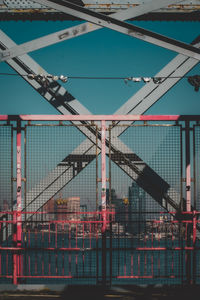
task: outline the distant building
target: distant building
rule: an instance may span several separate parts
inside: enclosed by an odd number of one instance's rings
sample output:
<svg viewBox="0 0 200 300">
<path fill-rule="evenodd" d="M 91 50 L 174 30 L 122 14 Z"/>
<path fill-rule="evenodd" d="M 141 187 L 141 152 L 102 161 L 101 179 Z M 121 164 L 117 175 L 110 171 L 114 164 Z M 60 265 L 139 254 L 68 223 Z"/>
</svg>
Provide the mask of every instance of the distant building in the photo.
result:
<svg viewBox="0 0 200 300">
<path fill-rule="evenodd" d="M 54 220 L 55 216 L 55 202 L 54 198 L 52 198 L 44 204 L 43 209 L 44 215 L 41 216 L 43 221 L 49 221 Z"/>
<path fill-rule="evenodd" d="M 80 220 L 80 197 L 69 197 L 67 200 L 68 217 L 68 220 Z"/>
<path fill-rule="evenodd" d="M 128 191 L 129 207 L 129 231 L 131 231 L 134 233 L 139 233 L 144 232 L 145 227 L 146 215 L 145 217 L 146 209 L 146 198 L 145 191 L 141 188 L 138 186 L 136 182 L 133 182 Z"/>
<path fill-rule="evenodd" d="M 68 219 L 68 212 L 67 199 L 63 199 L 63 200 L 62 202 L 60 198 L 59 200 L 56 200 L 55 210 L 56 216 L 56 220 L 61 221 L 63 221 Z"/>
<path fill-rule="evenodd" d="M 9 204 L 7 200 L 3 200 L 3 210 L 4 212 L 8 212 L 10 209 Z"/>
<path fill-rule="evenodd" d="M 60 221 L 69 220 L 80 220 L 80 197 L 70 197 L 65 199 L 58 198 L 60 199 L 55 200 L 55 207 L 56 219 Z"/>
<path fill-rule="evenodd" d="M 87 205 L 85 204 L 81 205 L 80 206 L 80 213 L 81 211 L 80 219 L 83 220 L 87 220 L 87 212 L 86 214 L 87 210 Z"/>
<path fill-rule="evenodd" d="M 106 192 L 106 197 L 107 207 L 109 207 L 114 214 L 112 217 L 112 221 L 118 222 L 122 221 L 123 217 L 124 208 L 123 201 L 121 198 L 118 198 L 116 193 L 115 189 L 111 189 L 110 194 L 109 193 L 109 189 L 107 189 Z"/>
</svg>

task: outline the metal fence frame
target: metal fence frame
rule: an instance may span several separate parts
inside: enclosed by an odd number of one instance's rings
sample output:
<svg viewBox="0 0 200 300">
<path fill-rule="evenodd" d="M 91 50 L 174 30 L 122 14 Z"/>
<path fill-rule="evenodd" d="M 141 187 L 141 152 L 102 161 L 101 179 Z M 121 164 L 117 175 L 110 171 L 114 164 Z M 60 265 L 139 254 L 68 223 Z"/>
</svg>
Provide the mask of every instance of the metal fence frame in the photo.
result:
<svg viewBox="0 0 200 300">
<path fill-rule="evenodd" d="M 98 220 L 89 222 L 92 227 L 92 223 L 99 222 L 101 227 L 102 251 L 102 263 L 101 270 L 102 274 L 101 279 L 102 284 L 112 283 L 112 263 L 111 261 L 109 275 L 106 267 L 107 253 L 110 250 L 110 260 L 112 260 L 112 230 L 112 212 L 108 211 L 106 205 L 106 184 L 109 178 L 107 178 L 106 161 L 106 131 L 111 123 L 112 121 L 116 124 L 121 121 L 128 122 L 130 123 L 136 121 L 164 121 L 185 122 L 185 145 L 186 153 L 185 157 L 186 163 L 186 209 L 182 216 L 184 215 L 189 216 L 178 221 L 184 224 L 192 224 L 192 245 L 188 243 L 186 237 L 186 244 L 183 248 L 177 247 L 172 250 L 179 251 L 183 250 L 187 252 L 187 260 L 189 260 L 192 251 L 196 253 L 199 248 L 195 246 L 196 240 L 196 230 L 199 222 L 197 218 L 200 213 L 195 210 L 191 211 L 191 173 L 190 150 L 190 131 L 189 122 L 200 122 L 200 115 L 183 116 L 177 115 L 151 115 L 147 116 L 137 115 L 55 115 L 20 115 L 16 116 L 0 115 L 0 120 L 9 123 L 15 120 L 16 124 L 16 185 L 17 201 L 16 210 L 9 212 L 1 212 L 1 215 L 12 215 L 12 218 L 2 219 L 0 220 L 1 230 L 3 225 L 10 223 L 13 227 L 13 237 L 14 247 L 1 246 L 0 251 L 11 251 L 13 259 L 13 271 L 11 275 L 6 275 L 7 278 L 12 278 L 13 284 L 17 284 L 20 277 L 27 277 L 20 275 L 20 251 L 26 251 L 22 246 L 22 226 L 23 222 L 22 201 L 22 144 L 22 139 L 21 130 L 23 121 L 50 121 L 93 122 L 97 122 L 98 126 L 100 126 L 100 134 L 99 138 L 101 147 L 101 178 L 97 179 L 101 182 L 101 202 L 102 208 L 101 212 L 98 212 Z M 162 251 L 167 249 L 164 247 L 138 247 L 134 250 L 141 251 Z M 188 266 L 189 270 L 187 276 L 187 283 L 194 283 L 195 279 L 191 274 L 191 258 Z M 133 275 L 126 275 L 117 278 L 135 279 L 140 277 Z M 108 235 L 111 243 L 108 249 L 107 240 Z M 71 276 L 60 276 L 60 278 L 71 278 Z M 52 278 L 59 278 L 59 276 L 49 276 Z M 176 212 L 169 212 L 172 214 Z M 146 278 L 142 276 L 139 278 Z M 70 249 L 64 249 L 67 251 Z M 44 277 L 49 278 L 48 276 Z"/>
</svg>

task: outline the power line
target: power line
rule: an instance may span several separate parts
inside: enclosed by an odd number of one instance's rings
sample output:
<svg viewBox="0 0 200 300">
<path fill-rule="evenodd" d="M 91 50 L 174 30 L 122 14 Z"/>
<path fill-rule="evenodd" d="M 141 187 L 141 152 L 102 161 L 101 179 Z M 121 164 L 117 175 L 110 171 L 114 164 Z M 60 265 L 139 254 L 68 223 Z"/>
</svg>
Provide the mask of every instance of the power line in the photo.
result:
<svg viewBox="0 0 200 300">
<path fill-rule="evenodd" d="M 30 80 L 36 80 L 44 85 L 48 86 L 49 81 L 47 80 L 49 79 L 53 79 L 51 80 L 56 81 L 60 80 L 65 83 L 70 79 L 76 79 L 97 80 L 124 80 L 125 83 L 132 82 L 140 82 L 142 81 L 146 83 L 153 81 L 155 85 L 156 84 L 160 84 L 167 79 L 179 79 L 186 78 L 191 85 L 194 86 L 195 91 L 198 91 L 200 87 L 200 75 L 188 76 L 165 76 L 149 77 L 145 76 L 133 77 L 122 77 L 116 76 L 112 77 L 100 76 L 72 76 L 56 75 L 46 74 L 48 75 L 42 74 L 31 74 L 33 73 L 28 74 L 8 73 L 2 73 L 1 71 L 0 76 L 17 76 L 26 77 Z"/>
<path fill-rule="evenodd" d="M 58 79 L 63 76 L 69 79 L 87 79 L 104 80 L 109 80 L 109 79 L 113 80 L 117 79 L 118 80 L 123 80 L 138 81 L 138 82 L 143 79 L 147 81 L 148 81 L 148 79 L 158 78 L 162 79 L 173 78 L 187 78 L 191 76 L 167 76 L 151 77 L 143 76 L 131 77 L 133 76 L 126 77 L 110 76 L 112 77 L 100 76 L 66 76 L 62 75 L 58 76 L 56 75 L 32 74 L 26 74 L 8 73 L 3 72 L 5 73 L 0 72 L 0 75 L 3 76 L 15 76 L 28 77 L 32 77 L 28 79 L 35 79 L 39 76 L 48 78 L 59 77 L 54 79 L 58 80 Z"/>
</svg>

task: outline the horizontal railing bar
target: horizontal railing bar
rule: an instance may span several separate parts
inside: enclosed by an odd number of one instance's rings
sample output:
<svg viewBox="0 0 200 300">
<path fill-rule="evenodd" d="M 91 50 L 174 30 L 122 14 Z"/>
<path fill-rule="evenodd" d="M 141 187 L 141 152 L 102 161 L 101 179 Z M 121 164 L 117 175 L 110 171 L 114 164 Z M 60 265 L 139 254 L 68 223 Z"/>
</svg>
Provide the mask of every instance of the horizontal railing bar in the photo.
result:
<svg viewBox="0 0 200 300">
<path fill-rule="evenodd" d="M 62 251 L 80 251 L 83 249 L 81 248 L 56 248 L 48 247 L 50 248 L 37 247 L 39 248 L 33 247 L 34 248 L 30 247 L 23 248 L 15 247 L 17 248 L 13 247 L 0 247 L 0 251 L 3 250 L 16 251 L 20 251 L 35 250 L 40 250 L 53 251 L 57 250 Z"/>
<path fill-rule="evenodd" d="M 28 247 L 24 248 L 14 247 L 0 247 L 0 251 L 4 250 L 11 251 L 17 251 L 15 252 L 22 251 L 40 251 L 38 250 L 47 251 L 82 251 L 80 252 L 87 251 L 93 251 L 99 249 L 99 250 L 102 248 L 57 248 L 49 247 L 51 248 L 35 247 Z M 124 250 L 129 251 L 133 250 L 136 251 L 170 251 L 195 250 L 200 250 L 200 247 L 156 247 L 124 247 L 126 248 L 120 247 L 118 248 L 112 247 L 112 251 L 117 251 Z M 109 250 L 109 248 L 105 249 L 108 250 Z M 152 241 L 155 242 L 155 240 Z"/>
<path fill-rule="evenodd" d="M 37 220 L 31 221 L 22 221 L 24 220 L 16 221 L 6 221 L 0 220 L 0 223 L 7 223 L 14 224 L 18 223 L 27 224 L 39 223 L 42 224 L 42 221 L 43 223 L 52 224 L 85 224 L 83 223 L 89 224 L 87 223 L 92 224 L 100 223 L 98 224 L 100 224 L 104 221 L 80 221 L 70 220 L 72 221 L 68 220 L 61 220 L 43 221 Z"/>
<path fill-rule="evenodd" d="M 55 275 L 56 276 L 52 275 L 53 276 L 49 275 L 50 276 L 42 275 L 33 276 L 35 275 L 26 276 L 20 275 L 16 277 L 19 278 L 32 278 L 30 279 L 39 278 L 45 278 L 43 279 L 50 278 L 48 279 L 53 278 L 51 279 L 55 278 L 56 280 L 56 278 L 60 279 L 64 278 L 62 279 L 73 278 L 75 277 L 69 275 L 65 275 L 61 276 L 63 275 L 58 276 L 57 274 L 57 276 Z"/>
<path fill-rule="evenodd" d="M 108 121 L 181 121 L 192 120 L 190 121 L 200 120 L 200 115 L 0 115 L 0 120 L 3 121 L 12 120 L 33 121 L 99 121 L 103 120 Z"/>
<path fill-rule="evenodd" d="M 127 276 L 129 275 L 125 276 L 127 275 L 123 276 L 124 275 L 120 276 L 116 276 L 112 278 L 125 279 L 138 279 L 142 278 L 140 279 L 144 278 L 142 279 L 148 278 L 146 279 L 151 278 L 153 279 L 154 278 L 162 279 L 173 278 L 181 278 L 181 276 L 170 275 L 168 276 L 162 276 L 146 275 L 133 275 Z"/>
</svg>

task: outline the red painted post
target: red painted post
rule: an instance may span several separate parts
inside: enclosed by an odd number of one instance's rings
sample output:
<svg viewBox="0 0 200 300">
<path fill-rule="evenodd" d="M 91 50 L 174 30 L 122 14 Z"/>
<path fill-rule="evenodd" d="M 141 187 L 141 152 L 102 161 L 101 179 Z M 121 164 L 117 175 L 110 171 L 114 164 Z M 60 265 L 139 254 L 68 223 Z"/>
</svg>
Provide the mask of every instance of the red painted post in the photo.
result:
<svg viewBox="0 0 200 300">
<path fill-rule="evenodd" d="M 193 211 L 193 247 L 194 247 L 196 240 L 196 230 L 197 218 L 196 211 Z"/>
<path fill-rule="evenodd" d="M 16 212 L 15 210 L 13 213 L 13 229 L 14 227 L 13 235 L 13 239 L 14 247 L 18 246 L 17 245 L 17 230 L 16 225 L 17 221 Z M 17 285 L 17 255 L 14 251 L 13 258 L 13 284 Z"/>
<path fill-rule="evenodd" d="M 106 286 L 106 225 L 107 221 L 106 210 L 106 124 L 105 120 L 103 121 L 101 121 L 101 173 L 102 189 L 101 194 L 102 214 L 102 219 L 103 223 L 102 228 L 102 285 L 105 286 Z"/>
<path fill-rule="evenodd" d="M 190 122 L 186 121 L 185 130 L 185 134 L 186 152 L 186 211 L 189 212 L 191 211 L 191 172 L 190 155 L 190 132 L 189 123 Z"/>
<path fill-rule="evenodd" d="M 186 211 L 189 213 L 191 210 L 191 172 L 190 153 L 190 126 L 189 121 L 186 121 L 185 124 L 185 139 L 186 159 Z M 191 270 L 191 251 L 189 250 L 187 251 L 186 252 L 186 271 L 187 283 L 190 284 L 192 280 L 191 275 L 192 275 Z M 187 223 L 187 228 L 186 243 L 187 247 L 189 247 L 191 243 L 192 225 L 193 224 Z M 189 217 L 189 214 L 185 215 Z"/>
<path fill-rule="evenodd" d="M 197 228 L 196 229 L 197 220 L 197 216 L 196 211 L 193 211 L 193 250 L 194 248 L 193 253 L 193 282 L 191 283 L 196 284 L 196 265 L 197 261 L 195 260 L 197 260 L 196 249 L 196 236 L 197 236 L 196 232 Z"/>
<path fill-rule="evenodd" d="M 21 242 L 22 226 L 22 222 L 21 224 L 22 218 L 21 212 L 22 210 L 22 181 L 21 162 L 21 123 L 19 120 L 17 123 L 17 241 L 18 245 L 16 246 L 21 246 Z"/>
<path fill-rule="evenodd" d="M 106 122 L 104 121 L 101 122 L 102 127 L 101 132 L 101 170 L 102 188 L 101 196 L 102 212 L 102 216 L 103 222 L 102 231 L 103 233 L 106 229 L 106 223 L 107 219 L 106 212 L 106 142 Z"/>
<path fill-rule="evenodd" d="M 21 186 L 22 182 L 21 165 L 21 122 L 17 120 L 17 137 L 16 146 L 17 154 L 16 152 L 17 157 L 16 159 L 17 167 L 16 165 L 17 177 L 17 196 L 16 194 L 17 200 L 17 207 L 13 217 L 14 219 L 14 224 L 16 224 L 16 233 L 14 233 L 14 239 L 16 243 L 17 248 L 21 247 L 22 224 L 21 221 L 22 221 L 21 210 L 22 206 L 21 202 L 22 198 L 22 191 Z M 20 276 L 20 254 L 14 254 L 13 259 L 13 284 L 17 284 L 17 277 Z"/>
</svg>

